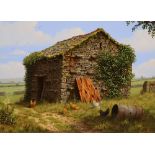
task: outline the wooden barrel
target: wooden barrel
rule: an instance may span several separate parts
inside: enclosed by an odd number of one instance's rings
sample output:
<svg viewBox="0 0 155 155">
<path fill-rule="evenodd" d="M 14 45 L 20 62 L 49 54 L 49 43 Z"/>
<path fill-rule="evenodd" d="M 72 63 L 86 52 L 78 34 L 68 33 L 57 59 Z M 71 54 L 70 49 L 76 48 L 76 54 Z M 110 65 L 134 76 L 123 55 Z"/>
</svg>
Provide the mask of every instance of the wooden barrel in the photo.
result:
<svg viewBox="0 0 155 155">
<path fill-rule="evenodd" d="M 137 119 L 142 117 L 144 112 L 142 107 L 132 106 L 123 105 L 119 105 L 115 104 L 112 109 L 112 116 L 113 118 L 122 119 L 128 118 L 131 119 Z"/>
</svg>

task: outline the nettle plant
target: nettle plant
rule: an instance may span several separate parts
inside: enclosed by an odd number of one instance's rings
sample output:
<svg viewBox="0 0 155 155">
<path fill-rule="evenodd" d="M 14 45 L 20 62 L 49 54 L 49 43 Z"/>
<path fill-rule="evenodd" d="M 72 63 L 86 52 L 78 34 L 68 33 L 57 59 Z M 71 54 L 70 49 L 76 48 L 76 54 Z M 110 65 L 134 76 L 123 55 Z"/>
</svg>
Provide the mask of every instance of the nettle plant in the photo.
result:
<svg viewBox="0 0 155 155">
<path fill-rule="evenodd" d="M 122 97 L 122 89 L 129 86 L 132 78 L 133 78 L 134 75 L 132 73 L 132 64 L 135 60 L 135 53 L 133 49 L 130 46 L 126 45 L 122 45 L 121 47 L 120 45 L 118 52 L 116 53 L 115 54 L 110 51 L 102 51 L 98 58 L 97 64 L 97 78 L 103 81 L 108 92 L 107 93 L 107 97 L 110 98 L 118 97 Z"/>
</svg>

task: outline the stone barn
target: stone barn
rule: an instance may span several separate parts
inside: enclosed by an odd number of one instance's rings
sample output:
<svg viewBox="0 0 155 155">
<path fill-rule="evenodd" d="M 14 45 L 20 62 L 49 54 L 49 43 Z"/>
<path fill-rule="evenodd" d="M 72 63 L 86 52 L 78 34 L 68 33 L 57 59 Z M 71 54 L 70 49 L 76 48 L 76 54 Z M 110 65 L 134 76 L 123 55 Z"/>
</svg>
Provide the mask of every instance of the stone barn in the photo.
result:
<svg viewBox="0 0 155 155">
<path fill-rule="evenodd" d="M 96 75 L 95 71 L 97 56 L 104 50 L 112 51 L 113 53 L 118 52 L 118 48 L 122 45 L 116 41 L 107 33 L 102 29 L 98 29 L 90 33 L 83 35 L 76 36 L 69 39 L 58 42 L 54 45 L 41 51 L 32 53 L 24 59 L 24 64 L 26 68 L 26 73 L 25 80 L 26 84 L 25 99 L 28 101 L 32 99 L 41 100 L 46 100 L 52 102 L 56 102 L 60 101 L 64 102 L 75 99 L 79 99 L 79 95 L 76 82 L 76 77 L 81 76 L 86 76 L 92 79 L 95 86 L 99 88 L 102 97 L 106 91 L 104 86 L 104 82 L 96 80 L 95 75 Z M 123 89 L 126 90 L 124 95 L 127 95 L 129 87 Z"/>
</svg>

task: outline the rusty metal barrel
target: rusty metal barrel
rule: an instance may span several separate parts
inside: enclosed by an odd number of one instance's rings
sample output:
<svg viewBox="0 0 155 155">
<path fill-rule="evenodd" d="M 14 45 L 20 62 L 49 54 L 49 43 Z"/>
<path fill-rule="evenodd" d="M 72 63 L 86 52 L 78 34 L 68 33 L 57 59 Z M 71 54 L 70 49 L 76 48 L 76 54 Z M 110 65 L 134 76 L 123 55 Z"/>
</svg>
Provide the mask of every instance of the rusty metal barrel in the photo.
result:
<svg viewBox="0 0 155 155">
<path fill-rule="evenodd" d="M 119 105 L 115 104 L 112 108 L 112 116 L 113 118 L 122 119 L 127 119 L 125 118 L 133 119 L 137 119 L 142 117 L 144 113 L 144 111 L 142 107 L 132 106 L 123 105 Z"/>
</svg>

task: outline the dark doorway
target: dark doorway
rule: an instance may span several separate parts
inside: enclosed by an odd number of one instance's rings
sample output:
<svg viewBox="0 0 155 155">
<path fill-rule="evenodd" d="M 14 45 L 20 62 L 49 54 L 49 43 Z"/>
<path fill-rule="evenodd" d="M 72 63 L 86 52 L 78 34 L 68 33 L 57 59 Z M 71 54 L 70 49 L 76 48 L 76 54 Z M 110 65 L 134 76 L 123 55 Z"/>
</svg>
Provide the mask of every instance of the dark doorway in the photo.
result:
<svg viewBox="0 0 155 155">
<path fill-rule="evenodd" d="M 38 101 L 42 100 L 43 95 L 44 91 L 44 85 L 45 77 L 44 76 L 42 77 L 38 77 L 37 82 L 38 82 L 37 85 L 38 86 L 37 93 L 37 99 Z"/>
</svg>

